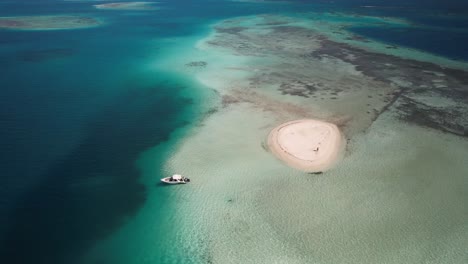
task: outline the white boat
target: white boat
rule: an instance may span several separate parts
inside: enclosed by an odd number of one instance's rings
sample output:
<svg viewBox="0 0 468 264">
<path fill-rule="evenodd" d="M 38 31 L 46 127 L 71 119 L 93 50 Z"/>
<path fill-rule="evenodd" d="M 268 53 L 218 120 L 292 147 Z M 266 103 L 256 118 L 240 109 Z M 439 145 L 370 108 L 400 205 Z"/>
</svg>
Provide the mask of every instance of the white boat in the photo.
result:
<svg viewBox="0 0 468 264">
<path fill-rule="evenodd" d="M 170 177 L 162 178 L 161 181 L 168 184 L 184 184 L 191 181 L 189 179 L 178 174 L 175 174 Z"/>
</svg>

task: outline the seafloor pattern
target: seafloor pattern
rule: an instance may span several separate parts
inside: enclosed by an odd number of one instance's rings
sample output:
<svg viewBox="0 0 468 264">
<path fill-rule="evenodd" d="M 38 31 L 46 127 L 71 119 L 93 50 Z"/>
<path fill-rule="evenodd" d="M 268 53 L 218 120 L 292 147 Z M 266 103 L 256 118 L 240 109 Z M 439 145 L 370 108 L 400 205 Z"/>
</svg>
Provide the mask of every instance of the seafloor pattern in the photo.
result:
<svg viewBox="0 0 468 264">
<path fill-rule="evenodd" d="M 358 130 L 364 129 L 383 112 L 391 107 L 402 120 L 424 126 L 463 136 L 468 136 L 468 119 L 462 114 L 468 112 L 468 71 L 450 68 L 430 63 L 379 53 L 345 43 L 332 40 L 324 33 L 292 23 L 289 19 L 276 16 L 264 16 L 262 20 L 229 20 L 215 26 L 216 34 L 207 42 L 209 46 L 220 49 L 227 49 L 240 56 L 264 57 L 275 61 L 266 67 L 259 67 L 257 73 L 250 77 L 250 90 L 255 91 L 259 86 L 276 88 L 283 95 L 306 97 L 311 104 L 318 103 L 324 108 L 329 108 L 331 112 L 354 119 L 348 126 L 359 126 Z M 243 99 L 233 99 L 231 94 L 224 102 L 236 102 Z M 250 22 L 250 27 L 242 26 Z M 335 107 L 338 103 L 343 107 Z"/>
</svg>

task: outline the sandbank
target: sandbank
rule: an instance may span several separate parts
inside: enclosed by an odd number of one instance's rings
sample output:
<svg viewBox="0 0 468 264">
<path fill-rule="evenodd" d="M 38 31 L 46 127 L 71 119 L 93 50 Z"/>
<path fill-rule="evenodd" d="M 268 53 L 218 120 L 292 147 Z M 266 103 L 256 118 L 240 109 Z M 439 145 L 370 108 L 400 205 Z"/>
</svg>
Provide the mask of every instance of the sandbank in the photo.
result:
<svg viewBox="0 0 468 264">
<path fill-rule="evenodd" d="M 0 17 L 0 29 L 32 30 L 55 30 L 72 29 L 85 28 L 97 26 L 102 23 L 98 20 L 90 17 L 67 15 L 61 15 L 59 16 L 53 15 L 49 16 L 28 16 L 6 17 Z"/>
<path fill-rule="evenodd" d="M 342 136 L 337 126 L 331 123 L 310 119 L 292 121 L 282 124 L 271 131 L 268 138 L 268 145 L 271 152 L 288 165 L 297 169 L 309 172 L 321 172 L 330 168 L 336 161 L 342 148 Z"/>
<path fill-rule="evenodd" d="M 153 10 L 157 8 L 151 5 L 155 4 L 155 2 L 154 2 L 120 2 L 116 3 L 114 3 L 98 4 L 93 6 L 98 9 L 121 10 Z"/>
</svg>

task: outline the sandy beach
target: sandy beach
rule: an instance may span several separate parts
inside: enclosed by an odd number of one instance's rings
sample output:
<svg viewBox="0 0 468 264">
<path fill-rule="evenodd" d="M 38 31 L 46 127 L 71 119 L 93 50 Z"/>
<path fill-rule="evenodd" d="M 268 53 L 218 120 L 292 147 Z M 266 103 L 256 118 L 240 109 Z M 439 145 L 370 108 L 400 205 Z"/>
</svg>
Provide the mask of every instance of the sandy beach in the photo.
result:
<svg viewBox="0 0 468 264">
<path fill-rule="evenodd" d="M 342 137 L 340 132 L 336 125 L 329 123 L 311 119 L 304 119 L 287 122 L 273 129 L 269 135 L 268 140 L 268 146 L 273 154 L 290 166 L 308 172 L 320 172 L 329 169 L 336 161 L 342 148 Z"/>
</svg>

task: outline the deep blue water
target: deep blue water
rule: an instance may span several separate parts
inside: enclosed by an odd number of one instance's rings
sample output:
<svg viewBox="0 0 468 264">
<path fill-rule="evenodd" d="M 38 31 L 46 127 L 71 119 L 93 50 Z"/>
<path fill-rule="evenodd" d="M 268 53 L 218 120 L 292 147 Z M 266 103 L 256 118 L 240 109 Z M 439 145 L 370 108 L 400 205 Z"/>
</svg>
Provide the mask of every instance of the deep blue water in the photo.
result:
<svg viewBox="0 0 468 264">
<path fill-rule="evenodd" d="M 189 88 L 185 81 L 175 76 L 161 75 L 141 69 L 140 65 L 148 62 L 148 53 L 155 48 L 148 44 L 152 37 L 189 34 L 192 30 L 187 26 L 181 27 L 179 31 L 172 29 L 161 30 L 159 24 L 165 21 L 143 18 L 119 17 L 114 14 L 105 14 L 112 24 L 100 28 L 66 31 L 0 31 L 1 98 L 0 113 L 0 162 L 2 170 L 0 181 L 0 259 L 2 263 L 72 263 L 97 240 L 107 236 L 117 229 L 143 205 L 147 191 L 139 181 L 140 173 L 134 163 L 142 152 L 167 140 L 172 132 L 187 125 L 194 100 L 182 94 Z M 26 8 L 32 8 L 25 13 L 34 14 L 68 12 L 76 9 L 60 3 L 63 10 L 52 4 L 35 2 L 31 4 L 9 4 L 17 8 L 0 10 L 3 15 Z M 87 3 L 69 3 L 81 12 L 98 13 Z"/>
<path fill-rule="evenodd" d="M 409 27 L 389 27 L 383 28 L 370 25 L 370 26 L 353 27 L 349 29 L 350 31 L 375 40 L 397 45 L 416 49 L 457 60 L 461 60 L 468 61 L 468 49 L 466 49 L 468 41 L 468 1 L 392 1 L 392 4 L 382 4 L 382 7 L 377 6 L 370 8 L 358 8 L 354 11 L 368 15 L 397 17 L 406 19 L 413 25 Z"/>
<path fill-rule="evenodd" d="M 440 29 L 423 29 L 401 28 L 388 28 L 384 30 L 377 27 L 356 27 L 351 29 L 352 32 L 377 40 L 397 45 L 418 49 L 423 51 L 457 60 L 461 60 L 468 61 L 468 50 L 466 45 L 468 42 L 468 31 L 443 31 Z"/>
<path fill-rule="evenodd" d="M 148 189 L 139 182 L 140 173 L 134 163 L 142 152 L 167 140 L 173 131 L 190 125 L 194 120 L 190 114 L 198 107 L 186 92 L 192 88 L 182 77 L 143 70 L 140 65 L 148 62 L 148 53 L 154 52 L 151 39 L 191 35 L 207 29 L 205 25 L 210 21 L 234 16 L 264 13 L 294 13 L 306 11 L 346 11 L 363 14 L 404 17 L 418 24 L 419 28 L 352 28 L 357 33 L 387 42 L 411 47 L 461 60 L 468 60 L 467 13 L 468 4 L 460 1 L 392 1 L 390 9 L 387 1 L 293 1 L 296 3 L 265 5 L 208 0 L 162 1 L 163 10 L 137 16 L 123 16 L 116 12 L 103 13 L 95 10 L 86 2 L 40 1 L 0 1 L 0 16 L 16 15 L 78 13 L 103 17 L 109 22 L 106 26 L 83 30 L 22 32 L 0 31 L 0 166 L 0 262 L 5 263 L 72 263 L 97 240 L 104 238 L 116 231 L 126 219 L 135 215 L 144 203 Z M 362 8 L 361 5 L 377 5 L 385 8 Z"/>
</svg>

